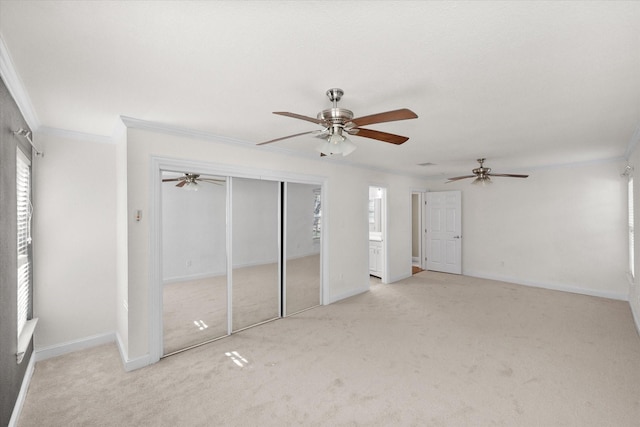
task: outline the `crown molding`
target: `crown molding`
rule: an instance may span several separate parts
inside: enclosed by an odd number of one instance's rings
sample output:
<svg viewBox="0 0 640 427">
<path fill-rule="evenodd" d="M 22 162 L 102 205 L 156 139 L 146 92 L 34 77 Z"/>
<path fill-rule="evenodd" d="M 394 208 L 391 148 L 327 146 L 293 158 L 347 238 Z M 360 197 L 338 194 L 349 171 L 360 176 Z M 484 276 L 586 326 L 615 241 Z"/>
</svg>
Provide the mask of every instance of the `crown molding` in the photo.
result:
<svg viewBox="0 0 640 427">
<path fill-rule="evenodd" d="M 178 136 L 186 137 L 248 148 L 254 150 L 258 150 L 296 157 L 309 159 L 318 162 L 329 163 L 358 168 L 381 173 L 385 173 L 423 179 L 423 175 L 408 173 L 404 171 L 387 168 L 376 167 L 354 162 L 334 156 L 325 157 L 321 157 L 317 154 L 302 153 L 297 151 L 274 146 L 262 146 L 258 147 L 255 143 L 202 131 L 194 130 L 166 124 L 138 119 L 126 116 L 119 116 L 126 127 L 163 133 Z"/>
<path fill-rule="evenodd" d="M 1 36 L 0 39 L 0 76 L 3 80 L 29 127 L 34 132 L 40 128 L 40 122 L 34 110 L 30 99 L 19 76 L 16 71 L 7 47 Z"/>
<path fill-rule="evenodd" d="M 46 135 L 56 137 L 63 139 L 99 143 L 108 143 L 112 144 L 116 142 L 113 136 L 105 136 L 64 129 L 41 126 L 36 133 L 39 135 Z"/>
</svg>

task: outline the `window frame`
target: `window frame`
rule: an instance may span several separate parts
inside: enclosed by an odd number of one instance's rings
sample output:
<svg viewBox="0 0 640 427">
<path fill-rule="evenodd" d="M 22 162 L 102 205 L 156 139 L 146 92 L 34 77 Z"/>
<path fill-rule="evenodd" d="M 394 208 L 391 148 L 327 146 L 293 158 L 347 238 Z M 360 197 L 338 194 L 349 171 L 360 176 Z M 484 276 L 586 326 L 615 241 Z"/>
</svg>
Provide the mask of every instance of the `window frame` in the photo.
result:
<svg viewBox="0 0 640 427">
<path fill-rule="evenodd" d="M 33 293 L 32 268 L 33 263 L 32 254 L 31 220 L 32 220 L 33 208 L 31 201 L 32 195 L 32 162 L 21 149 L 17 147 L 16 152 L 16 203 L 17 219 L 16 223 L 17 229 L 16 237 L 17 241 L 17 278 L 16 282 L 17 292 L 16 303 L 17 313 L 16 317 L 17 323 L 16 331 L 17 335 L 17 363 L 21 363 L 31 341 L 38 319 L 33 317 L 32 309 Z"/>
</svg>

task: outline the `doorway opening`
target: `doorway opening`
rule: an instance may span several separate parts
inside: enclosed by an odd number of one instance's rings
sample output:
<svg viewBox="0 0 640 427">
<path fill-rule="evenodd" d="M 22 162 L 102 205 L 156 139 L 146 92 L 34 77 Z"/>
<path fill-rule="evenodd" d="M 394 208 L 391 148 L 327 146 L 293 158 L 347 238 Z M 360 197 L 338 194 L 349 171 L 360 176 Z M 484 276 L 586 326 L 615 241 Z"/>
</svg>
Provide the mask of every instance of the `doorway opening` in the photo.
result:
<svg viewBox="0 0 640 427">
<path fill-rule="evenodd" d="M 424 249 L 425 229 L 423 222 L 424 192 L 416 192 L 418 191 L 412 193 L 411 205 L 412 219 L 412 248 L 411 257 L 412 275 L 423 271 L 425 267 L 425 253 Z"/>
<path fill-rule="evenodd" d="M 386 251 L 386 188 L 371 186 L 369 190 L 368 220 L 369 226 L 369 273 L 370 275 L 381 279 L 382 283 L 388 283 L 386 275 L 387 270 L 386 265 L 387 262 Z"/>
</svg>

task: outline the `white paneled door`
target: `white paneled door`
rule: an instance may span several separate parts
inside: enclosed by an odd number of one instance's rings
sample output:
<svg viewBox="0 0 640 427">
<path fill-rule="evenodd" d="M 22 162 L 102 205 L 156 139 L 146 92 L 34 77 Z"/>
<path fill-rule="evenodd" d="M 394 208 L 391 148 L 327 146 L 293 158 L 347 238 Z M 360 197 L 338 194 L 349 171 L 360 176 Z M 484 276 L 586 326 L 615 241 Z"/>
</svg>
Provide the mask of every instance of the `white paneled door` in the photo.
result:
<svg viewBox="0 0 640 427">
<path fill-rule="evenodd" d="M 426 192 L 426 213 L 427 255 L 427 269 L 437 271 L 457 274 L 461 274 L 461 244 L 462 240 L 461 225 L 461 191 L 448 191 L 444 192 Z"/>
</svg>

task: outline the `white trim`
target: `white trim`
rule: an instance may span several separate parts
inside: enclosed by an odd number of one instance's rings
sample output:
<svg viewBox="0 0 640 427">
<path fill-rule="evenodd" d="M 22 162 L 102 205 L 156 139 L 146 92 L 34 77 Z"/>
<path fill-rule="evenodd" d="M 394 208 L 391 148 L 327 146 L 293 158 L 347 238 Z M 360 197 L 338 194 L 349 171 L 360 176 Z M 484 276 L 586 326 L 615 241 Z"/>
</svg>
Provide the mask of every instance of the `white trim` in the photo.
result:
<svg viewBox="0 0 640 427">
<path fill-rule="evenodd" d="M 569 285 L 533 281 L 520 279 L 519 278 L 483 273 L 483 272 L 464 270 L 462 274 L 466 276 L 488 279 L 526 286 L 572 293 L 584 295 L 604 298 L 624 301 L 628 301 L 628 295 L 624 293 L 604 291 L 590 289 Z"/>
<path fill-rule="evenodd" d="M 636 311 L 636 304 L 633 304 L 630 300 L 630 306 L 633 318 L 637 333 L 640 335 L 640 315 Z"/>
<path fill-rule="evenodd" d="M 229 254 L 233 254 L 232 240 L 233 218 L 233 212 L 232 210 L 233 202 L 232 198 L 233 178 L 227 179 L 226 204 L 226 217 L 227 225 L 225 230 L 226 244 L 227 287 L 227 335 L 231 335 L 233 330 L 233 289 L 232 285 L 233 279 L 233 273 L 232 258 Z"/>
<path fill-rule="evenodd" d="M 328 251 L 329 233 L 330 221 L 328 220 L 330 213 L 327 191 L 328 187 L 328 178 L 325 177 L 322 181 L 320 192 L 322 217 L 320 243 L 320 264 L 321 268 L 320 277 L 320 296 L 321 305 L 325 305 L 329 303 L 328 279 L 330 271 Z"/>
<path fill-rule="evenodd" d="M 133 359 L 128 359 L 126 354 L 124 345 L 121 338 L 120 334 L 116 333 L 116 341 L 117 345 L 121 358 L 123 366 L 126 372 L 128 372 L 148 366 L 152 363 L 149 354 Z"/>
<path fill-rule="evenodd" d="M 35 358 L 33 353 L 32 353 L 24 375 L 19 393 L 17 397 L 11 417 L 9 421 L 8 427 L 14 427 L 18 425 L 18 421 L 23 407 L 26 399 L 27 393 L 34 370 L 35 366 Z"/>
<path fill-rule="evenodd" d="M 17 363 L 20 364 L 28 348 L 34 333 L 37 324 L 39 319 L 37 318 L 32 318 L 27 321 L 22 330 L 18 338 L 17 353 Z"/>
<path fill-rule="evenodd" d="M 199 280 L 216 278 L 228 275 L 225 270 L 221 272 L 213 272 L 196 274 L 185 276 L 179 276 L 168 278 L 162 278 L 162 284 L 165 285 L 182 282 Z"/>
<path fill-rule="evenodd" d="M 114 342 L 116 338 L 114 332 L 108 332 L 110 333 L 99 334 L 71 341 L 41 348 L 36 348 L 34 351 L 35 358 L 37 362 L 62 355 L 81 350 L 105 344 Z"/>
<path fill-rule="evenodd" d="M 1 36 L 0 39 L 0 75 L 5 83 L 9 92 L 10 92 L 24 118 L 31 130 L 37 130 L 40 126 L 40 122 L 36 114 L 31 101 L 25 87 L 16 71 L 16 70 L 7 47 Z"/>
<path fill-rule="evenodd" d="M 287 182 L 279 182 L 277 186 L 277 260 L 278 284 L 279 288 L 278 297 L 278 318 L 284 317 L 284 301 L 283 296 L 286 290 L 285 273 L 285 269 L 286 263 L 283 263 L 282 253 L 284 255 L 284 241 L 287 237 L 282 235 L 285 229 L 286 231 L 286 225 L 283 231 L 283 223 L 284 219 L 283 214 L 283 209 L 286 213 L 286 206 L 284 198 L 284 193 L 286 190 Z"/>
<path fill-rule="evenodd" d="M 389 284 L 394 283 L 398 281 L 406 279 L 411 277 L 412 275 L 412 273 L 410 271 L 409 273 L 405 273 L 400 275 L 394 276 L 389 278 Z"/>
<path fill-rule="evenodd" d="M 163 354 L 163 333 L 162 278 L 162 226 L 162 175 L 163 165 L 166 161 L 152 157 L 149 172 L 150 176 L 149 207 L 149 266 L 148 297 L 148 359 L 149 365 L 158 362 Z M 123 356 L 125 367 L 127 362 Z"/>
</svg>

